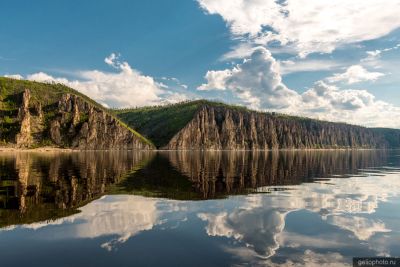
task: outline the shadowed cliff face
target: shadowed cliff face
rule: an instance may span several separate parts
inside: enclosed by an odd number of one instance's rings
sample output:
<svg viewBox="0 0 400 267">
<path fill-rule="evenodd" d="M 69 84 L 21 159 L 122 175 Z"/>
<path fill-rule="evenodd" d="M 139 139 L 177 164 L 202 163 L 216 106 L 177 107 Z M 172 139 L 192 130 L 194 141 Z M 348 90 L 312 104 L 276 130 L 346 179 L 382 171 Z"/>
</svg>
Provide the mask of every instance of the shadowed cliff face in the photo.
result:
<svg viewBox="0 0 400 267">
<path fill-rule="evenodd" d="M 169 149 L 207 149 L 248 150 L 282 149 L 347 148 L 388 148 L 389 146 L 383 135 L 367 128 L 339 123 L 334 123 L 301 118 L 287 117 L 249 111 L 237 110 L 218 106 L 204 105 L 187 125 L 174 136 L 164 148 Z"/>
<path fill-rule="evenodd" d="M 114 117 L 104 111 L 97 108 L 91 105 L 77 96 L 67 94 L 62 97 L 58 104 L 58 115 L 52 122 L 50 131 L 52 140 L 59 145 L 66 143 L 74 148 L 87 149 L 152 149 L 151 145 L 147 144 L 140 139 L 130 130 L 126 127 L 122 126 Z"/>
<path fill-rule="evenodd" d="M 21 106 L 18 113 L 18 118 L 20 125 L 20 129 L 15 138 L 17 147 L 27 147 L 47 145 L 56 145 L 61 147 L 96 150 L 99 149 L 153 149 L 153 146 L 131 130 L 123 125 L 114 117 L 103 110 L 89 103 L 78 96 L 71 94 L 63 94 L 56 105 L 46 106 L 44 113 L 40 102 L 34 106 L 30 104 L 30 90 L 26 89 L 23 94 Z M 36 110 L 31 115 L 30 107 Z"/>
</svg>

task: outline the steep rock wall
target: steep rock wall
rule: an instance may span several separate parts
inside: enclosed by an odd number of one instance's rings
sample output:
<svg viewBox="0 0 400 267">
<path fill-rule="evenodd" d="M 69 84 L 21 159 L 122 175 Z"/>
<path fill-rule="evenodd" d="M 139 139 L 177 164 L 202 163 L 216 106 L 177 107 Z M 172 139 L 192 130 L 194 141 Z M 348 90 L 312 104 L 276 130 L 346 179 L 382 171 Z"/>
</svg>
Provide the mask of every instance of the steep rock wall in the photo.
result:
<svg viewBox="0 0 400 267">
<path fill-rule="evenodd" d="M 232 109 L 218 106 L 204 105 L 195 115 L 195 117 L 181 130 L 173 137 L 164 149 L 192 150 L 205 149 L 211 150 L 215 149 L 234 150 L 254 150 L 277 149 L 309 149 L 322 148 L 326 149 L 335 148 L 386 148 L 388 145 L 384 138 L 379 134 L 370 129 L 362 127 L 338 123 L 319 121 L 308 119 L 283 117 L 277 115 Z"/>
<path fill-rule="evenodd" d="M 51 128 L 50 132 L 55 132 L 55 136 L 64 129 L 64 133 L 60 133 L 61 140 L 69 140 L 71 147 L 83 149 L 152 149 L 151 145 L 145 143 L 126 127 L 122 126 L 118 120 L 104 111 L 92 105 L 75 95 L 65 94 L 58 103 L 59 116 L 53 121 L 55 128 Z M 52 138 L 54 142 L 58 142 L 57 138 Z"/>
<path fill-rule="evenodd" d="M 114 117 L 105 111 L 84 100 L 78 96 L 71 94 L 63 94 L 58 102 L 57 106 L 46 107 L 46 111 L 42 111 L 41 104 L 35 106 L 36 115 L 31 115 L 29 111 L 29 100 L 30 92 L 27 88 L 23 94 L 23 102 L 19 112 L 19 118 L 21 126 L 21 130 L 16 136 L 16 143 L 18 147 L 28 147 L 40 145 L 45 139 L 58 146 L 86 150 L 111 149 L 154 149 L 153 145 L 147 142 L 132 130 L 124 126 Z M 32 128 L 40 129 L 34 134 L 38 137 L 33 139 L 31 133 Z"/>
<path fill-rule="evenodd" d="M 29 109 L 29 104 L 31 95 L 29 90 L 25 90 L 23 94 L 22 100 L 22 104 L 18 112 L 18 121 L 20 121 L 20 132 L 16 135 L 15 140 L 18 147 L 28 147 L 32 144 L 31 125 L 31 117 Z"/>
</svg>

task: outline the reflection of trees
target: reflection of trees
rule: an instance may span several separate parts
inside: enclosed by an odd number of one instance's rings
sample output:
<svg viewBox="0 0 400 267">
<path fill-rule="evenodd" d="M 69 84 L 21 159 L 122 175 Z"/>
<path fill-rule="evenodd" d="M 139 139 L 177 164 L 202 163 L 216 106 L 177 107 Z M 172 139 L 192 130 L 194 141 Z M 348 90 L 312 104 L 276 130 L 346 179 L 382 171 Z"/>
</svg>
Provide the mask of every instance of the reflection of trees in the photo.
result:
<svg viewBox="0 0 400 267">
<path fill-rule="evenodd" d="M 0 160 L 1 168 L 5 167 L 5 171 L 15 170 L 15 174 L 8 177 L 6 173 L 1 174 L 0 187 L 0 198 L 2 210 L 0 210 L 0 224 L 8 224 L 7 221 L 36 221 L 41 219 L 58 217 L 72 212 L 76 208 L 104 194 L 108 187 L 123 180 L 124 175 L 153 156 L 152 152 L 114 151 L 116 152 L 91 152 L 69 153 L 17 153 L 4 155 Z"/>
<path fill-rule="evenodd" d="M 71 214 L 75 209 L 108 192 L 110 186 L 118 184 L 118 192 L 163 196 L 180 199 L 212 198 L 253 191 L 260 187 L 274 185 L 292 185 L 334 175 L 356 174 L 360 168 L 379 166 L 386 161 L 387 155 L 385 151 L 282 151 L 236 152 L 230 151 L 200 152 L 178 151 L 153 153 L 155 152 L 108 151 L 103 152 L 45 153 L 26 153 L 4 154 L 0 157 L 0 196 L 0 223 L 5 225 L 9 221 L 37 221 Z"/>
<path fill-rule="evenodd" d="M 322 178 L 337 175 L 356 174 L 359 169 L 376 166 L 380 166 L 386 159 L 386 151 L 365 151 L 293 151 L 227 152 L 188 152 L 177 151 L 164 153 L 174 167 L 189 178 L 194 184 L 196 190 L 202 193 L 204 198 L 214 197 L 220 194 L 233 194 L 243 192 L 249 189 L 253 189 L 264 186 L 279 185 L 288 185 L 299 184 L 303 182 L 312 181 L 316 178 Z"/>
</svg>

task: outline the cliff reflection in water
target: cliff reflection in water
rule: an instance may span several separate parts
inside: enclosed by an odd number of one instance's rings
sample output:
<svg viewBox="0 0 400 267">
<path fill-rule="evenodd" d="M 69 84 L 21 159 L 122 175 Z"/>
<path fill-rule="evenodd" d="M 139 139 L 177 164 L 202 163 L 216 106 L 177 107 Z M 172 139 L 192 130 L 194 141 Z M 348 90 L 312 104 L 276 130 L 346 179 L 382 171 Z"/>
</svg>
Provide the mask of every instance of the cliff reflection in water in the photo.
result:
<svg viewBox="0 0 400 267">
<path fill-rule="evenodd" d="M 114 152 L 83 152 L 61 153 L 5 153 L 0 155 L 0 226 L 17 223 L 26 223 L 51 219 L 75 213 L 77 208 L 93 200 L 106 193 L 115 184 L 121 181 L 128 173 L 145 164 L 152 156 L 152 152 L 143 152 L 137 153 L 116 151 Z"/>
<path fill-rule="evenodd" d="M 159 196 L 181 199 L 195 198 L 200 199 L 217 198 L 229 195 L 263 191 L 261 187 L 272 186 L 294 185 L 332 177 L 345 177 L 360 174 L 360 169 L 380 167 L 386 164 L 388 160 L 388 152 L 383 150 L 345 151 L 337 151 L 285 151 L 233 152 L 223 151 L 209 152 L 172 151 L 159 152 L 148 165 L 123 182 L 125 188 L 129 188 L 130 191 L 143 192 L 152 192 Z"/>
<path fill-rule="evenodd" d="M 386 151 L 298 151 L 276 152 L 181 152 L 177 151 L 165 152 L 120 152 L 113 152 L 34 153 L 5 153 L 0 155 L 0 226 L 22 223 L 28 223 L 52 219 L 69 215 L 77 212 L 77 208 L 105 194 L 135 194 L 166 197 L 177 199 L 199 199 L 218 198 L 233 194 L 240 194 L 265 190 L 260 188 L 267 186 L 294 185 L 326 177 L 354 175 L 361 169 L 385 165 L 388 159 Z"/>
</svg>

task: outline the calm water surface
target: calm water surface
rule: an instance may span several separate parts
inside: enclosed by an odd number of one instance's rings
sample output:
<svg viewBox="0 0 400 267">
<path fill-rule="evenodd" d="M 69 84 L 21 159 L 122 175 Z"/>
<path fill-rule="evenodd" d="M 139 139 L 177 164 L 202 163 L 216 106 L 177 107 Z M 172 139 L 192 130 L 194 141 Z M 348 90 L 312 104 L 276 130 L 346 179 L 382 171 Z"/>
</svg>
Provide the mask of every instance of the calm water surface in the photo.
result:
<svg viewBox="0 0 400 267">
<path fill-rule="evenodd" d="M 60 153 L 12 153 L 0 152 L 0 250 L 1 266 L 272 266 L 324 266 L 350 266 L 353 256 L 400 256 L 400 151 L 298 151 L 292 152 L 86 152 Z"/>
</svg>

